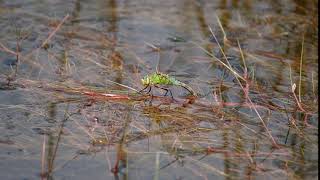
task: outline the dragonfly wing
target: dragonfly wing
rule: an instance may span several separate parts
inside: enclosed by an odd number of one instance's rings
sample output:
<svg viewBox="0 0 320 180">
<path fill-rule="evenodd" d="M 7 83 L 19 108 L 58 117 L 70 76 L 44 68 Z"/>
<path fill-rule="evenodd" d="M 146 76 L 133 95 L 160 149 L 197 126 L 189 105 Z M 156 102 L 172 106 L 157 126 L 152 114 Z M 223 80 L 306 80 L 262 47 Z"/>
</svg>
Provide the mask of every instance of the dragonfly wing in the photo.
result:
<svg viewBox="0 0 320 180">
<path fill-rule="evenodd" d="M 164 51 L 160 51 L 158 55 L 158 57 L 157 72 L 159 72 L 168 73 L 178 54 L 172 50 L 166 50 Z"/>
</svg>

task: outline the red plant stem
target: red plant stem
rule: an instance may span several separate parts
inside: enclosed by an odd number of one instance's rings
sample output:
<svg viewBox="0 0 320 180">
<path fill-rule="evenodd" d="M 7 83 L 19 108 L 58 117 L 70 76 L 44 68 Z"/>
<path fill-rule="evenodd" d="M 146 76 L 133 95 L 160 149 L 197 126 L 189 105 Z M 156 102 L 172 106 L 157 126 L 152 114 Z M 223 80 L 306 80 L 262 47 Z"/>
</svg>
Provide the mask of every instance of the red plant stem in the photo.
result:
<svg viewBox="0 0 320 180">
<path fill-rule="evenodd" d="M 48 42 L 55 34 L 60 28 L 64 22 L 68 19 L 69 15 L 68 13 L 57 26 L 49 35 L 47 39 L 44 41 L 40 47 L 41 48 L 45 46 Z"/>
<path fill-rule="evenodd" d="M 0 42 L 0 50 L 4 51 L 5 52 L 9 53 L 16 56 L 17 54 L 17 53 L 11 50 L 5 46 Z"/>
</svg>

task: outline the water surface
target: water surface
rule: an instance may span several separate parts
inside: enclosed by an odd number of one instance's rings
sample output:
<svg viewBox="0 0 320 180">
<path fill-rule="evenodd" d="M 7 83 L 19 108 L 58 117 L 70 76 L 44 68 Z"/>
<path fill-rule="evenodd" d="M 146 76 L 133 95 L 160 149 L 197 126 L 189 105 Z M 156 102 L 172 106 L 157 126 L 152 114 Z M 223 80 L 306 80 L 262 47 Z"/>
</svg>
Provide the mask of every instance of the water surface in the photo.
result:
<svg viewBox="0 0 320 180">
<path fill-rule="evenodd" d="M 0 175 L 2 179 L 196 179 L 317 179 L 318 172 L 318 1 L 257 1 L 227 1 L 189 0 L 131 1 L 119 0 L 71 1 L 1 0 L 0 5 L 0 121 L 1 125 L 0 146 Z M 158 70 L 169 74 L 193 88 L 200 96 L 192 103 L 186 104 L 188 92 L 178 87 L 169 87 L 178 102 L 172 102 L 170 97 L 161 97 L 163 91 L 153 88 L 152 94 L 161 96 L 152 100 L 135 98 L 128 100 L 111 99 L 85 95 L 84 92 L 107 93 L 125 97 L 143 88 L 139 79 Z M 244 79 L 236 76 L 226 66 L 230 67 Z"/>
</svg>

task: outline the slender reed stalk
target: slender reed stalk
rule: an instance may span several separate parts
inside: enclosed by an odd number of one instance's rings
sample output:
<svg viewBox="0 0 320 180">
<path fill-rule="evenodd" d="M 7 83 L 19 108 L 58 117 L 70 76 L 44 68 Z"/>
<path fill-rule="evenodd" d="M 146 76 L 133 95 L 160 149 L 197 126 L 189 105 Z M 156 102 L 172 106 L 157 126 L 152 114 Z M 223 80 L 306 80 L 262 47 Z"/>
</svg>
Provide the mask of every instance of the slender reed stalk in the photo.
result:
<svg viewBox="0 0 320 180">
<path fill-rule="evenodd" d="M 45 177 L 45 157 L 46 151 L 45 153 L 46 147 L 46 135 L 44 135 L 43 138 L 42 150 L 41 155 L 41 179 L 43 180 L 47 179 Z"/>
<path fill-rule="evenodd" d="M 158 151 L 156 154 L 155 169 L 155 174 L 153 179 L 155 180 L 159 180 L 159 176 L 160 164 L 160 154 Z"/>
<path fill-rule="evenodd" d="M 300 65 L 299 80 L 299 88 L 298 90 L 299 102 L 301 102 L 301 89 L 302 73 L 302 66 L 303 62 L 304 48 L 304 34 L 303 36 L 302 41 L 301 54 L 300 61 Z"/>
</svg>

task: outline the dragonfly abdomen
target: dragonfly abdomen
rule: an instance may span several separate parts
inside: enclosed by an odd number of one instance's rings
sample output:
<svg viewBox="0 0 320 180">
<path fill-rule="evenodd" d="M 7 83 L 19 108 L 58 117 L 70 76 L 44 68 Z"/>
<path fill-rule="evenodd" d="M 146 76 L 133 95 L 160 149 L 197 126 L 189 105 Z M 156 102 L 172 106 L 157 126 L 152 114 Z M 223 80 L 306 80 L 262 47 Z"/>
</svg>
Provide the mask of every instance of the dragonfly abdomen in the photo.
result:
<svg viewBox="0 0 320 180">
<path fill-rule="evenodd" d="M 179 81 L 178 80 L 179 83 L 177 85 L 184 88 L 190 92 L 193 96 L 197 96 L 197 93 L 190 87 L 184 83 L 183 83 Z"/>
</svg>

